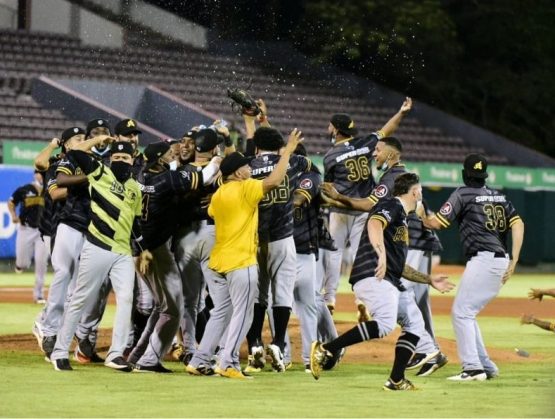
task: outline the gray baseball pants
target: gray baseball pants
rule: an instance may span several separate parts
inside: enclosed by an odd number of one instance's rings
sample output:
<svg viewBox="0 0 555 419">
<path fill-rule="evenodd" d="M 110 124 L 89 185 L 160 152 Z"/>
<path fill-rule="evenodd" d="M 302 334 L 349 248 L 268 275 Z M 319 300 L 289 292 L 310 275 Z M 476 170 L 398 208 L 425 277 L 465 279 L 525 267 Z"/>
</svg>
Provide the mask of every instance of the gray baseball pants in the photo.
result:
<svg viewBox="0 0 555 419">
<path fill-rule="evenodd" d="M 33 258 L 35 263 L 35 282 L 33 295 L 35 301 L 43 299 L 43 290 L 48 261 L 49 251 L 46 242 L 41 239 L 40 231 L 36 228 L 20 224 L 17 226 L 16 245 L 16 266 L 22 269 L 29 269 Z"/>
<path fill-rule="evenodd" d="M 42 324 L 42 329 L 45 336 L 53 336 L 57 335 L 62 319 L 64 311 L 64 307 L 68 294 L 68 289 L 70 285 L 77 276 L 79 265 L 79 259 L 85 240 L 84 234 L 61 222 L 58 226 L 52 256 L 52 263 L 54 271 L 54 277 L 49 289 L 49 293 Z"/>
<path fill-rule="evenodd" d="M 339 285 L 343 252 L 349 242 L 352 255 L 355 256 L 359 245 L 361 235 L 368 218 L 368 213 L 356 214 L 349 214 L 331 211 L 330 215 L 329 228 L 330 234 L 337 248 L 335 251 L 329 251 L 330 262 L 330 267 L 329 272 L 326 272 L 327 282 L 325 285 L 325 292 L 324 298 L 327 304 L 335 304 L 337 289 Z"/>
<path fill-rule="evenodd" d="M 420 337 L 416 348 L 416 352 L 421 353 L 430 354 L 438 349 L 434 341 L 426 329 L 422 313 L 416 302 L 414 287 L 416 285 L 428 285 L 420 284 L 402 278 L 401 281 L 406 290 L 400 293 L 399 299 L 398 316 L 398 322 L 401 326 L 410 325 L 408 331 Z M 409 249 L 407 255 L 406 264 L 419 271 L 427 274 L 427 265 L 423 266 L 423 261 L 424 251 Z"/>
<path fill-rule="evenodd" d="M 181 276 L 171 250 L 171 239 L 151 252 L 153 257 L 149 272 L 145 277 L 153 294 L 155 305 L 144 331 L 136 347 L 130 355 L 130 360 L 139 357 L 137 363 L 143 366 L 156 366 L 168 351 L 179 326 L 179 322 L 183 315 L 183 290 Z"/>
<path fill-rule="evenodd" d="M 325 342 L 330 341 L 338 337 L 338 335 L 332 316 L 326 304 L 322 290 L 324 289 L 324 284 L 330 268 L 329 263 L 330 255 L 332 251 L 323 249 L 319 249 L 319 258 L 316 264 L 315 287 L 315 300 L 317 311 L 317 317 L 318 327 L 317 325 L 318 340 Z"/>
<path fill-rule="evenodd" d="M 134 271 L 135 273 L 133 258 L 129 255 L 121 255 L 101 248 L 85 240 L 81 256 L 78 277 L 69 305 L 64 315 L 62 325 L 58 333 L 55 347 L 51 356 L 52 360 L 68 358 L 68 352 L 79 320 L 85 308 L 96 298 L 105 278 L 109 275 L 116 297 L 116 311 L 114 321 L 111 345 L 106 358 L 107 362 L 123 355 L 131 327 L 131 313 L 133 297 Z"/>
<path fill-rule="evenodd" d="M 458 356 L 462 363 L 463 370 L 484 370 L 491 373 L 498 373 L 497 367 L 489 357 L 483 341 L 476 317 L 487 304 L 498 295 L 502 285 L 502 278 L 508 267 L 509 263 L 509 257 L 495 257 L 494 253 L 483 251 L 470 259 L 467 263 L 452 306 L 452 320 L 457 342 Z"/>
</svg>

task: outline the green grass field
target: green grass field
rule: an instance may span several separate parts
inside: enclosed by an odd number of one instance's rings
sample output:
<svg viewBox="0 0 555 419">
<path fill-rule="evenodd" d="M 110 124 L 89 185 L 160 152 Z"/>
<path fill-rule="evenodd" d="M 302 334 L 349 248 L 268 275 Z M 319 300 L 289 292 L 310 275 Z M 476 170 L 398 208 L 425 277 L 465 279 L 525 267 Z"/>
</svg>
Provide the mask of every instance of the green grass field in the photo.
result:
<svg viewBox="0 0 555 419">
<path fill-rule="evenodd" d="M 530 358 L 519 358 L 518 362 L 498 363 L 502 374 L 498 379 L 480 383 L 463 383 L 449 382 L 445 378 L 459 372 L 459 366 L 452 362 L 429 378 L 414 378 L 413 382 L 420 388 L 415 392 L 385 392 L 380 388 L 388 375 L 391 365 L 385 363 L 362 365 L 350 363 L 348 355 L 336 370 L 324 374 L 317 382 L 299 364 L 283 375 L 268 371 L 257 375 L 253 381 L 243 382 L 213 377 L 191 377 L 186 374 L 181 364 L 169 362 L 165 365 L 176 372 L 170 375 L 128 374 L 115 372 L 102 366 L 83 366 L 73 363 L 75 371 L 70 373 L 55 372 L 42 358 L 38 350 L 0 350 L 0 417 L 325 417 L 555 417 L 554 390 L 555 364 L 554 335 L 531 326 L 520 326 L 516 318 L 480 317 L 480 325 L 487 347 L 511 351 L 516 347 L 525 348 L 530 354 Z M 34 304 L 4 303 L 0 302 L 0 335 L 29 333 L 33 320 L 41 307 Z M 518 275 L 504 289 L 509 297 L 523 297 L 530 286 L 553 287 L 549 276 Z M 0 287 L 32 286 L 32 276 L 4 274 L 0 276 Z M 447 339 L 454 339 L 449 316 L 441 315 L 434 318 L 437 335 Z M 110 326 L 113 318 L 113 307 L 109 307 L 103 325 Z M 352 320 L 352 313 L 337 313 L 337 319 Z M 373 342 L 363 343 L 371 359 Z"/>
</svg>

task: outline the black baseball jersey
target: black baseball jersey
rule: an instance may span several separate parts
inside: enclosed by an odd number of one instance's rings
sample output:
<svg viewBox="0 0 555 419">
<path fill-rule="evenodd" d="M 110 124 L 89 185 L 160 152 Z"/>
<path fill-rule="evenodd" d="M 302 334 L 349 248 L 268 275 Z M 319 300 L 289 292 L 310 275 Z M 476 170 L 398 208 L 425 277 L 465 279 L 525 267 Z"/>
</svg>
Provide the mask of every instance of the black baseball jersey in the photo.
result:
<svg viewBox="0 0 555 419">
<path fill-rule="evenodd" d="M 306 197 L 307 201 L 302 206 L 294 208 L 294 239 L 296 247 L 296 252 L 302 254 L 313 254 L 318 255 L 319 243 L 319 226 L 318 219 L 320 207 L 319 189 L 322 180 L 319 172 L 315 166 L 310 172 L 301 174 L 298 180 L 298 185 L 295 192 L 301 194 Z"/>
<path fill-rule="evenodd" d="M 440 224 L 444 227 L 448 227 L 454 220 L 458 221 L 462 245 L 466 257 L 472 257 L 475 253 L 480 251 L 501 252 L 506 253 L 506 238 L 509 230 L 520 218 L 512 204 L 503 194 L 486 186 L 482 187 L 470 187 L 464 186 L 456 189 L 435 215 Z"/>
<path fill-rule="evenodd" d="M 208 224 L 214 224 L 214 220 L 208 216 L 207 210 L 211 195 L 212 195 L 224 181 L 220 175 L 214 182 L 199 189 L 194 190 L 183 196 L 179 196 L 178 199 L 179 210 L 181 221 L 180 225 L 186 225 L 192 221 L 199 220 L 206 220 Z M 193 173 L 200 173 L 209 163 L 208 161 L 204 163 L 194 163 L 196 162 L 187 163 L 179 169 Z"/>
<path fill-rule="evenodd" d="M 47 192 L 44 193 L 44 209 L 41 215 L 39 225 L 39 229 L 42 235 L 47 236 L 54 236 L 56 231 L 60 211 L 65 201 L 53 201 L 50 192 L 57 188 L 56 177 L 56 172 L 59 158 L 50 159 L 50 165 L 43 175 L 44 183 Z"/>
<path fill-rule="evenodd" d="M 297 183 L 298 177 L 301 173 L 310 171 L 311 165 L 311 161 L 303 156 L 293 155 L 290 158 L 286 176 L 280 185 L 266 195 L 259 205 L 259 242 L 273 242 L 293 235 L 293 207 L 292 194 Z M 268 176 L 273 170 L 280 158 L 278 154 L 269 153 L 258 156 L 249 163 L 252 170 L 252 177 L 256 179 L 262 179 Z"/>
<path fill-rule="evenodd" d="M 34 184 L 27 184 L 16 189 L 10 199 L 17 208 L 19 205 L 19 217 L 22 225 L 34 228 L 38 228 L 40 220 L 41 214 L 44 208 L 44 198 L 41 190 Z"/>
<path fill-rule="evenodd" d="M 134 159 L 132 169 L 132 175 L 134 179 L 138 178 L 139 174 L 143 169 L 145 165 L 145 155 L 138 151 L 136 151 L 134 155 Z"/>
<path fill-rule="evenodd" d="M 167 241 L 176 231 L 180 221 L 177 203 L 175 199 L 176 194 L 184 195 L 192 190 L 196 190 L 202 183 L 202 173 L 194 173 L 183 170 L 175 171 L 165 170 L 161 172 L 153 172 L 148 169 L 140 172 L 137 180 L 142 194 L 142 207 L 141 226 L 143 238 L 141 244 L 144 249 L 155 249 Z"/>
<path fill-rule="evenodd" d="M 435 232 L 424 227 L 420 218 L 414 213 L 409 213 L 407 219 L 409 230 L 409 248 L 414 249 L 428 251 L 438 251 L 442 250 L 442 246 Z M 384 197 L 391 197 L 393 192 L 394 182 L 398 176 L 407 172 L 405 165 L 399 162 L 385 171 L 382 175 L 369 198 L 375 204 L 380 199 Z"/>
<path fill-rule="evenodd" d="M 88 180 L 80 184 L 67 187 L 67 197 L 63 206 L 60 211 L 59 218 L 59 222 L 66 224 L 75 229 L 86 234 L 90 220 L 90 196 L 88 188 Z M 70 156 L 65 156 L 58 164 L 56 170 L 56 176 L 61 173 L 68 175 L 80 175 L 84 173 L 82 171 Z"/>
<path fill-rule="evenodd" d="M 324 178 L 326 182 L 333 182 L 338 192 L 349 197 L 360 198 L 365 198 L 369 196 L 375 186 L 372 174 L 371 167 L 372 154 L 377 143 L 381 137 L 381 133 L 374 133 L 368 136 L 344 140 L 335 144 L 324 156 Z M 344 210 L 334 208 L 333 211 L 344 212 Z"/>
<path fill-rule="evenodd" d="M 406 260 L 408 241 L 408 226 L 405 211 L 399 199 L 392 197 L 386 197 L 381 199 L 371 210 L 369 214 L 369 220 L 377 220 L 381 222 L 383 226 L 384 243 L 387 261 L 385 279 L 389 281 L 400 290 L 405 290 L 400 281 Z M 375 271 L 378 261 L 378 257 L 370 242 L 368 234 L 368 224 L 367 222 L 362 233 L 349 281 L 352 285 L 363 279 L 375 276 Z"/>
</svg>

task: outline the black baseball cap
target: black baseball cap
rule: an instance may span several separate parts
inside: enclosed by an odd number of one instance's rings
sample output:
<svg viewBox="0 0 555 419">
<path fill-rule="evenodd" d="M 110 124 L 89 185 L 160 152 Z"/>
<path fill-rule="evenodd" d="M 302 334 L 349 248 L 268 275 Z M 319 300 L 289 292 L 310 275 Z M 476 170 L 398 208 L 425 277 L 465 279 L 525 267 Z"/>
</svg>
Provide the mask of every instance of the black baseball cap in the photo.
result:
<svg viewBox="0 0 555 419">
<path fill-rule="evenodd" d="M 134 151 L 133 147 L 131 143 L 127 141 L 118 141 L 111 144 L 110 151 L 111 154 L 120 153 L 124 153 L 128 154 L 132 157 L 134 155 Z"/>
<path fill-rule="evenodd" d="M 488 164 L 486 159 L 483 155 L 479 154 L 469 154 L 464 161 L 464 171 L 465 175 L 469 177 L 476 178 L 484 179 L 488 177 L 487 168 Z"/>
<path fill-rule="evenodd" d="M 212 150 L 216 147 L 223 142 L 223 137 L 217 135 L 217 134 L 214 130 L 207 128 L 208 129 L 203 129 L 194 134 L 193 138 L 195 142 L 195 150 L 198 152 L 204 152 Z"/>
<path fill-rule="evenodd" d="M 248 164 L 252 159 L 247 157 L 242 154 L 243 153 L 237 152 L 233 152 L 225 157 L 222 161 L 220 165 L 220 170 L 223 176 L 225 177 L 233 173 L 238 169 Z"/>
<path fill-rule="evenodd" d="M 134 133 L 139 134 L 143 133 L 138 128 L 138 124 L 135 120 L 131 119 L 125 119 L 120 121 L 116 125 L 114 130 L 116 135 L 120 135 L 127 136 Z"/>
<path fill-rule="evenodd" d="M 169 138 L 164 138 L 160 140 L 167 143 L 171 146 L 171 145 L 179 143 L 181 141 L 171 138 L 167 137 Z"/>
<path fill-rule="evenodd" d="M 339 113 L 341 114 L 334 114 L 330 121 L 333 126 L 342 134 L 348 136 L 355 136 L 358 132 L 355 126 L 353 119 L 347 114 Z"/>
<path fill-rule="evenodd" d="M 111 129 L 108 122 L 106 120 L 102 119 L 94 119 L 90 121 L 89 121 L 86 128 L 86 136 L 88 137 L 93 129 L 100 127 L 106 127 L 111 134 Z"/>
<path fill-rule="evenodd" d="M 61 139 L 61 143 L 63 144 L 64 143 L 72 137 L 76 135 L 83 134 L 85 134 L 85 132 L 82 128 L 78 127 L 70 127 L 72 128 L 68 128 L 62 132 Z"/>
<path fill-rule="evenodd" d="M 147 160 L 146 166 L 149 167 L 156 163 L 160 157 L 166 153 L 170 148 L 170 143 L 163 141 L 158 141 L 160 142 L 155 142 L 148 145 L 145 149 L 143 154 Z"/>
</svg>

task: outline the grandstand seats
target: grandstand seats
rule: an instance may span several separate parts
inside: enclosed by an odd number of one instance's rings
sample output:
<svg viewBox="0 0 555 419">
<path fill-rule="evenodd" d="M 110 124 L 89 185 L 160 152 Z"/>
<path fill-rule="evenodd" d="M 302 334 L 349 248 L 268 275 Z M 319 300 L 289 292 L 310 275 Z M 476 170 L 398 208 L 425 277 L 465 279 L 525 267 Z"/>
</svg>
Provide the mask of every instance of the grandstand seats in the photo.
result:
<svg viewBox="0 0 555 419">
<path fill-rule="evenodd" d="M 252 82 L 251 91 L 255 97 L 263 97 L 268 105 L 272 124 L 285 134 L 296 126 L 303 131 L 307 148 L 310 154 L 324 154 L 329 147 L 327 128 L 330 115 L 337 112 L 350 113 L 363 134 L 378 129 L 398 110 L 355 96 L 335 97 L 333 88 L 321 86 L 317 81 L 301 75 L 287 75 L 278 68 L 264 68 L 246 63 L 239 58 L 214 55 L 189 48 L 168 50 L 144 48 L 134 45 L 121 49 L 83 47 L 77 39 L 61 35 L 2 30 L 0 36 L 0 139 L 13 138 L 45 140 L 60 134 L 63 128 L 76 122 L 67 120 L 60 112 L 43 109 L 28 96 L 31 78 L 44 74 L 50 77 L 60 77 L 104 80 L 128 83 L 151 84 L 224 118 L 239 127 L 243 124 L 240 116 L 233 112 L 226 96 L 226 87 L 246 87 Z M 467 145 L 462 138 L 446 136 L 436 127 L 425 126 L 414 117 L 408 116 L 396 134 L 405 144 L 404 158 L 409 161 L 430 161 L 460 162 L 468 152 L 485 152 Z M 505 155 L 489 155 L 492 164 L 511 164 Z"/>
</svg>

